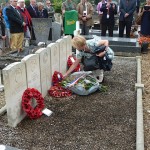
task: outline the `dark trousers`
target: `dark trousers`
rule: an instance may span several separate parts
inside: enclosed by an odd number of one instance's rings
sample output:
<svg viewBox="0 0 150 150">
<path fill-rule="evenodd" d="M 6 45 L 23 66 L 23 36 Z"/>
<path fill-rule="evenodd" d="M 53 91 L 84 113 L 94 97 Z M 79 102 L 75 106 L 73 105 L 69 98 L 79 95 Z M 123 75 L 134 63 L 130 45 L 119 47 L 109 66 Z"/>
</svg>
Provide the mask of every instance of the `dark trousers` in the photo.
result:
<svg viewBox="0 0 150 150">
<path fill-rule="evenodd" d="M 124 29 L 126 26 L 126 37 L 129 38 L 130 38 L 130 34 L 132 23 L 131 21 L 119 21 L 119 37 L 123 37 L 124 33 Z"/>
<path fill-rule="evenodd" d="M 34 31 L 33 26 L 29 26 L 29 28 L 31 35 L 31 40 L 36 40 L 35 34 Z"/>
<path fill-rule="evenodd" d="M 109 35 L 109 37 L 113 37 L 113 31 L 114 25 L 110 24 L 102 24 L 102 28 L 100 29 L 102 29 L 101 36 L 106 36 L 106 32 L 108 29 Z"/>
<path fill-rule="evenodd" d="M 80 24 L 81 31 L 82 29 L 81 35 L 89 35 L 89 28 L 91 27 L 87 26 L 85 25 L 87 24 Z"/>
</svg>

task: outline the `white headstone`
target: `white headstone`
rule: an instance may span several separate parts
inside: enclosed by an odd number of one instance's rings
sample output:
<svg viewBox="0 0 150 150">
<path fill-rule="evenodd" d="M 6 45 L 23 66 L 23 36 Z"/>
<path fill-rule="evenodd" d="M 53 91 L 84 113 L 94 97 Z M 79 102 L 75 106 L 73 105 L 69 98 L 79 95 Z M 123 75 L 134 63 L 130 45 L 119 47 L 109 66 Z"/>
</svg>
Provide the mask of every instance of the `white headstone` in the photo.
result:
<svg viewBox="0 0 150 150">
<path fill-rule="evenodd" d="M 26 67 L 26 68 L 27 84 L 28 88 L 34 88 L 38 90 L 40 92 L 41 92 L 41 88 L 40 73 L 39 59 L 39 55 L 33 54 L 31 54 L 27 56 L 22 59 L 21 62 L 24 62 Z"/>
<path fill-rule="evenodd" d="M 46 48 L 42 48 L 38 50 L 38 52 L 37 50 L 35 54 L 39 54 L 40 60 L 40 64 L 41 80 L 41 88 L 43 97 L 45 97 L 47 94 L 47 92 L 51 86 L 51 77 L 52 79 L 51 75 L 51 71 L 50 56 L 50 51 Z"/>
<path fill-rule="evenodd" d="M 67 48 L 66 46 L 67 50 L 67 59 L 68 57 L 68 56 L 72 55 L 72 48 L 71 39 L 72 39 L 70 35 L 66 36 L 65 36 L 62 38 L 66 40 Z"/>
<path fill-rule="evenodd" d="M 7 67 L 3 69 L 3 74 L 5 90 L 4 89 L 5 94 L 5 98 L 6 102 L 7 110 L 8 124 L 13 127 L 16 127 L 19 122 L 24 118 L 26 114 L 25 113 L 22 109 L 21 103 L 22 101 L 22 96 L 25 90 L 27 89 L 26 78 L 25 64 L 20 62 L 16 62 L 7 66 Z"/>
<path fill-rule="evenodd" d="M 59 44 L 59 49 L 60 57 L 59 62 L 61 67 L 60 68 L 60 72 L 64 74 L 66 72 L 67 68 L 67 48 L 65 47 L 67 47 L 65 39 L 60 39 L 55 42 Z"/>
<path fill-rule="evenodd" d="M 50 52 L 50 62 L 52 69 L 51 67 L 52 76 L 54 73 L 54 71 L 60 71 L 59 61 L 60 57 L 59 52 L 59 44 L 57 43 L 52 43 L 47 46 L 47 47 Z"/>
</svg>

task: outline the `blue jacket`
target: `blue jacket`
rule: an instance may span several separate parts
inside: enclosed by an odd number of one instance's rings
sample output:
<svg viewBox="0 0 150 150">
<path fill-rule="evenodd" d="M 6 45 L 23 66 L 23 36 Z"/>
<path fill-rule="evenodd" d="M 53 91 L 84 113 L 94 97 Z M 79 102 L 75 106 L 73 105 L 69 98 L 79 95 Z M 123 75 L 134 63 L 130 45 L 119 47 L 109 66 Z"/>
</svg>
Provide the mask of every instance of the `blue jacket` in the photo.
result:
<svg viewBox="0 0 150 150">
<path fill-rule="evenodd" d="M 10 24 L 8 18 L 6 14 L 6 10 L 8 7 L 7 6 L 3 8 L 3 11 L 2 11 L 5 24 L 5 27 L 8 29 L 10 29 Z"/>
<path fill-rule="evenodd" d="M 120 14 L 119 21 L 128 21 L 132 22 L 133 19 L 133 15 L 136 8 L 136 0 L 129 0 L 129 1 L 127 6 L 126 0 L 120 0 Z M 124 17 L 127 12 L 129 15 L 129 16 L 125 18 L 126 17 Z"/>
</svg>

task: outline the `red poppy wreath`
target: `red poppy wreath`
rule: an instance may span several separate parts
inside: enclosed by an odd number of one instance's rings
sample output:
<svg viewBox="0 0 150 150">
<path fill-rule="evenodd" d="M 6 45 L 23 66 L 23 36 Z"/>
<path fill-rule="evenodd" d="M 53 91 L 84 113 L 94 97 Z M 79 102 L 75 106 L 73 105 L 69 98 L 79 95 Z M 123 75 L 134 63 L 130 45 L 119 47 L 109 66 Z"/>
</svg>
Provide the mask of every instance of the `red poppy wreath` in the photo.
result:
<svg viewBox="0 0 150 150">
<path fill-rule="evenodd" d="M 32 88 L 27 88 L 24 92 L 22 98 L 22 106 L 23 110 L 27 113 L 27 117 L 28 116 L 32 119 L 36 119 L 40 117 L 42 115 L 42 111 L 44 107 L 44 98 L 43 98 L 41 93 L 36 89 Z M 32 101 L 32 99 L 35 99 L 37 104 L 35 108 L 31 105 Z"/>
<path fill-rule="evenodd" d="M 64 87 L 57 86 L 53 86 L 49 89 L 48 93 L 49 91 L 49 95 L 57 98 L 64 97 L 68 97 L 72 95 L 72 92 L 70 90 L 66 89 L 62 88 Z"/>
<path fill-rule="evenodd" d="M 77 59 L 72 56 L 69 56 L 67 62 L 68 67 L 70 67 L 75 61 Z M 80 64 L 76 65 L 78 66 L 72 71 L 75 72 L 81 71 L 80 70 Z"/>
</svg>

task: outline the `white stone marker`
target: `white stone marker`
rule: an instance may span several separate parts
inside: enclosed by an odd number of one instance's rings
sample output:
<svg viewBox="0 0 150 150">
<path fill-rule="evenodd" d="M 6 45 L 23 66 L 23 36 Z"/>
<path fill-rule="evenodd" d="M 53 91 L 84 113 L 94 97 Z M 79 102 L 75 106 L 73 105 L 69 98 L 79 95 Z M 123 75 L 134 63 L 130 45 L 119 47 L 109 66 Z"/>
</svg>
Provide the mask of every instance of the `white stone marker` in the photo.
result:
<svg viewBox="0 0 150 150">
<path fill-rule="evenodd" d="M 54 73 L 54 71 L 60 71 L 59 60 L 60 57 L 59 52 L 59 44 L 57 43 L 52 43 L 48 45 L 47 48 L 50 52 L 50 58 L 51 70 L 52 76 Z"/>
<path fill-rule="evenodd" d="M 50 89 L 51 85 L 51 77 L 52 79 L 51 75 L 51 71 L 50 56 L 50 51 L 46 48 L 42 48 L 38 50 L 38 52 L 37 50 L 35 54 L 39 54 L 40 60 L 40 65 L 41 81 L 41 88 L 43 97 L 45 97 L 47 95 L 47 91 Z"/>
<path fill-rule="evenodd" d="M 60 56 L 59 61 L 61 68 L 60 66 L 60 71 L 63 75 L 66 71 L 67 69 L 67 48 L 65 47 L 67 47 L 65 39 L 60 39 L 55 42 L 59 44 L 59 50 Z"/>
<path fill-rule="evenodd" d="M 24 118 L 26 114 L 22 109 L 21 103 L 22 101 L 22 96 L 24 92 L 27 88 L 26 77 L 25 64 L 20 62 L 16 62 L 9 65 L 5 68 L 3 70 L 3 74 L 5 90 L 4 91 L 5 93 L 5 97 L 7 110 L 8 124 L 13 127 L 16 127 L 19 122 Z"/>
<path fill-rule="evenodd" d="M 62 38 L 66 40 L 67 48 L 66 46 L 67 50 L 67 59 L 68 57 L 68 56 L 72 55 L 72 46 L 71 41 L 72 37 L 70 35 L 66 36 L 65 36 Z"/>
<path fill-rule="evenodd" d="M 41 91 L 41 84 L 40 77 L 41 79 L 40 75 L 40 71 L 39 60 L 39 55 L 33 54 L 31 54 L 27 56 L 22 59 L 21 62 L 24 62 L 26 67 L 26 68 L 27 84 L 28 88 L 34 88 L 38 90 L 40 93 Z"/>
</svg>

